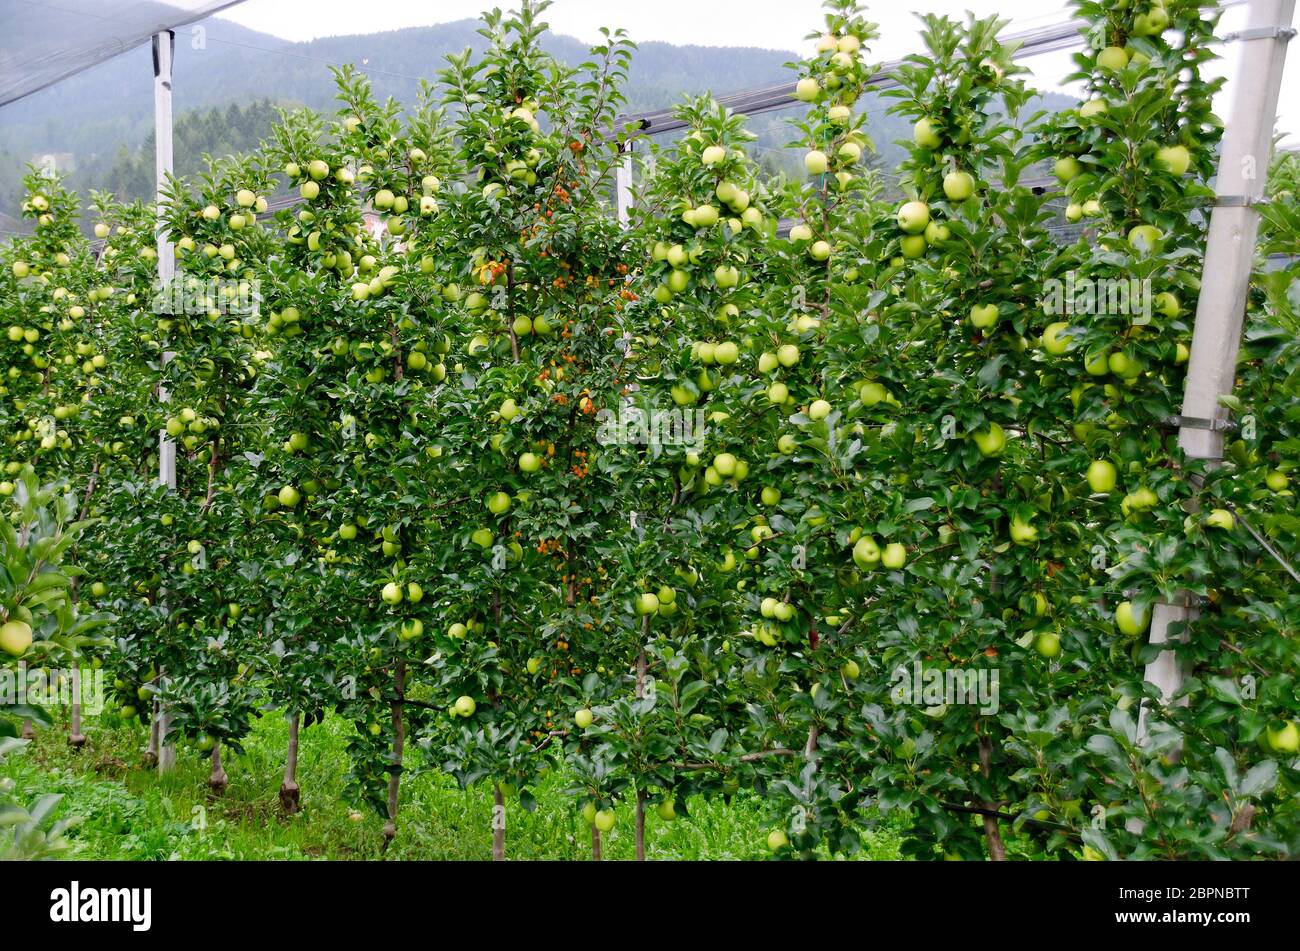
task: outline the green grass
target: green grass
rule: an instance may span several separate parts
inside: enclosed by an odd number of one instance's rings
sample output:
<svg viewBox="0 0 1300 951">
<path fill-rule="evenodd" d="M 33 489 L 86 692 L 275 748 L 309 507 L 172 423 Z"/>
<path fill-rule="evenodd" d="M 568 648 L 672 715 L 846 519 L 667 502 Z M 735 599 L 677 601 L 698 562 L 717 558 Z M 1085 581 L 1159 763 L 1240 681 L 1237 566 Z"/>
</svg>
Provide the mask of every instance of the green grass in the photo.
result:
<svg viewBox="0 0 1300 951">
<path fill-rule="evenodd" d="M 242 755 L 227 755 L 223 762 L 231 783 L 222 799 L 207 798 L 208 762 L 191 751 L 179 750 L 177 769 L 163 777 L 140 766 L 144 730 L 123 725 L 111 713 L 88 724 L 89 744 L 78 753 L 66 745 L 66 731 L 58 726 L 42 731 L 28 748 L 0 762 L 0 777 L 14 779 L 25 800 L 50 792 L 63 794 L 57 817 L 79 816 L 83 820 L 68 834 L 74 846 L 71 858 L 103 860 L 249 860 L 372 859 L 485 860 L 491 855 L 491 792 L 486 785 L 462 791 L 451 778 L 436 772 L 414 772 L 404 775 L 397 836 L 385 857 L 380 852 L 382 820 L 367 808 L 358 822 L 345 791 L 347 722 L 333 717 L 303 733 L 299 767 L 303 812 L 292 818 L 282 816 L 277 796 L 286 744 L 286 724 L 274 714 L 258 720 Z M 696 797 L 688 805 L 690 815 L 667 823 L 648 812 L 646 847 L 648 859 L 721 860 L 765 857 L 764 841 L 770 823 L 760 797 L 742 792 L 729 803 Z M 539 806 L 533 814 L 514 803 L 507 812 L 506 853 L 509 859 L 590 860 L 591 833 L 563 791 L 569 783 L 561 771 L 551 771 L 534 791 Z M 900 825 L 887 823 L 863 833 L 862 859 L 900 858 Z M 634 858 L 633 810 L 623 805 L 615 829 L 602 838 L 605 859 L 624 860 Z"/>
</svg>

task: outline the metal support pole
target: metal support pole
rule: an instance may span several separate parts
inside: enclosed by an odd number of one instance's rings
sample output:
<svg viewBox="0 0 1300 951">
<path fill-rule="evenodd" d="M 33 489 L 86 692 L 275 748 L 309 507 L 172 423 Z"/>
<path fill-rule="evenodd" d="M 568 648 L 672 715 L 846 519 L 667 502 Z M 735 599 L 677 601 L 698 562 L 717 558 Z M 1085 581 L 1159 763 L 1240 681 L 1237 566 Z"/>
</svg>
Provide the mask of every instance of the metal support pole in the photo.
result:
<svg viewBox="0 0 1300 951">
<path fill-rule="evenodd" d="M 170 30 L 153 35 L 154 94 L 155 102 L 155 154 L 157 214 L 156 243 L 159 285 L 164 288 L 173 278 L 175 273 L 175 251 L 169 235 L 163 224 L 163 189 L 174 168 L 173 159 L 172 84 L 175 33 Z M 176 446 L 163 429 L 159 436 L 159 482 L 171 489 L 176 489 Z M 163 706 L 160 710 L 160 739 L 158 753 L 158 770 L 164 773 L 175 766 L 176 748 L 164 741 L 171 719 L 170 713 Z M 164 388 L 160 393 L 160 401 L 167 402 L 168 396 Z M 167 351 L 163 356 L 164 365 L 174 355 Z"/>
<path fill-rule="evenodd" d="M 1216 188 L 1219 199 L 1211 213 L 1181 418 L 1202 424 L 1179 428 L 1179 444 L 1187 457 L 1215 466 L 1223 459 L 1223 429 L 1200 421 L 1226 420 L 1227 412 L 1219 398 L 1232 392 L 1260 217 L 1254 205 L 1263 199 L 1272 145 L 1272 138 L 1295 0 L 1251 0 L 1246 29 L 1224 39 L 1241 44 L 1240 67 L 1232 85 L 1231 113 L 1222 141 Z M 1171 650 L 1162 651 L 1146 668 L 1145 679 L 1158 687 L 1164 704 L 1182 687 L 1187 674 Z M 1152 644 L 1170 643 L 1170 626 L 1194 619 L 1198 612 L 1188 595 L 1178 604 L 1155 604 L 1149 638 Z M 1139 722 L 1140 735 L 1145 735 L 1146 709 Z"/>
</svg>

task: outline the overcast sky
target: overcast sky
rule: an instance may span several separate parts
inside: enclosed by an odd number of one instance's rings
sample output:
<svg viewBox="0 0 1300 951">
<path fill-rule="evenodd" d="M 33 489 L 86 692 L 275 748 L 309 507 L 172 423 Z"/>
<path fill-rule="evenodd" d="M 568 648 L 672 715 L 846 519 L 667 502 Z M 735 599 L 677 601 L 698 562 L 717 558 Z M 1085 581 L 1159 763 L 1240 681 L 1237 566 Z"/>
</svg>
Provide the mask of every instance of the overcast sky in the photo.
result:
<svg viewBox="0 0 1300 951">
<path fill-rule="evenodd" d="M 633 40 L 716 46 L 753 46 L 804 51 L 803 36 L 821 23 L 821 0 L 557 0 L 544 14 L 553 30 L 591 42 L 601 26 L 625 28 Z M 248 0 L 220 15 L 251 28 L 292 40 L 306 40 L 324 36 L 359 34 L 473 18 L 492 4 L 481 0 Z M 968 9 L 981 16 L 998 14 L 1010 20 L 1009 33 L 1059 23 L 1069 17 L 1069 7 L 1061 0 L 898 0 L 867 4 L 868 15 L 881 24 L 882 37 L 872 51 L 878 60 L 894 59 L 918 49 L 917 21 L 913 11 L 943 13 L 959 17 Z M 1289 56 L 1278 125 L 1292 148 L 1300 142 L 1300 82 L 1300 47 L 1295 47 Z M 1071 69 L 1068 52 L 1031 57 L 1024 62 L 1033 72 L 1033 84 L 1040 88 L 1058 88 L 1060 79 Z M 1229 1 L 1219 33 L 1240 28 L 1245 12 L 1244 3 Z M 1234 63 L 1229 46 L 1223 67 L 1230 79 Z M 1230 119 L 1227 102 L 1216 105 L 1221 115 Z M 511 0 L 498 0 L 498 6 L 513 7 Z"/>
</svg>

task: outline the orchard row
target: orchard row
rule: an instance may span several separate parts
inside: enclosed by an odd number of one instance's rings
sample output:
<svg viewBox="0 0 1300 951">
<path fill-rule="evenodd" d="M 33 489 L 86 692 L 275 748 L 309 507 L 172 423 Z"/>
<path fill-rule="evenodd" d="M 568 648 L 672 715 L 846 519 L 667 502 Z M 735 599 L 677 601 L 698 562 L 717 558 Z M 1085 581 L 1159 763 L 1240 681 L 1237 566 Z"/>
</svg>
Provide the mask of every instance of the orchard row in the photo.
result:
<svg viewBox="0 0 1300 951">
<path fill-rule="evenodd" d="M 621 134 L 612 131 L 634 47 L 612 33 L 573 69 L 541 50 L 543 3 L 485 16 L 486 52 L 453 56 L 413 107 L 375 100 L 359 72 L 338 70 L 338 114 L 286 113 L 258 154 L 216 161 L 201 180 L 170 184 L 165 215 L 178 276 L 161 294 L 151 210 L 95 195 L 97 252 L 78 233 L 74 198 L 51 179 L 28 179 L 35 232 L 3 250 L 5 472 L 66 481 L 88 526 L 70 554 L 81 614 L 38 619 L 11 594 L 0 639 L 10 654 L 107 666 L 119 715 L 141 717 L 154 758 L 172 744 L 211 758 L 214 791 L 254 717 L 277 709 L 291 722 L 281 803 L 298 812 L 297 750 L 328 710 L 351 721 L 352 790 L 396 832 L 404 773 L 436 768 L 523 809 L 539 774 L 562 765 L 594 841 L 624 822 L 643 853 L 646 810 L 674 822 L 696 797 L 759 790 L 770 805 L 772 853 L 803 857 L 855 851 L 863 830 L 894 809 L 910 814 L 909 853 L 921 857 L 1187 858 L 1285 854 L 1297 846 L 1296 592 L 1274 552 L 1295 559 L 1296 346 L 1285 330 L 1292 268 L 1259 282 L 1234 411 L 1248 421 L 1215 471 L 1182 458 L 1165 420 L 1178 412 L 1204 247 L 1204 208 L 1220 126 L 1210 111 L 1213 11 L 1194 1 L 1079 5 L 1086 48 L 1074 58 L 1089 97 L 1076 109 L 1040 116 L 996 20 L 924 18 L 925 53 L 908 58 L 887 95 L 916 132 L 895 186 L 864 168 L 874 29 L 852 0 L 832 0 L 798 76 L 793 132 L 807 176 L 765 178 L 748 154 L 744 121 L 705 97 L 680 106 L 690 131 L 645 162 L 629 227 L 608 207 Z M 1143 670 L 1167 646 L 1146 642 L 1154 604 L 1191 599 L 1200 610 L 1173 631 L 1188 677 L 1181 702 L 1164 706 Z M 1139 286 L 1149 306 L 1049 308 L 1050 287 Z M 1078 241 L 1054 240 L 1055 200 L 1020 183 L 1036 165 L 1054 167 Z M 1267 240 L 1291 254 L 1300 238 L 1293 193 L 1268 210 Z M 176 450 L 175 486 L 159 485 L 160 431 Z M 266 197 L 288 187 L 300 201 L 270 214 Z M 494 823 L 494 856 L 505 855 L 505 824 Z"/>
</svg>

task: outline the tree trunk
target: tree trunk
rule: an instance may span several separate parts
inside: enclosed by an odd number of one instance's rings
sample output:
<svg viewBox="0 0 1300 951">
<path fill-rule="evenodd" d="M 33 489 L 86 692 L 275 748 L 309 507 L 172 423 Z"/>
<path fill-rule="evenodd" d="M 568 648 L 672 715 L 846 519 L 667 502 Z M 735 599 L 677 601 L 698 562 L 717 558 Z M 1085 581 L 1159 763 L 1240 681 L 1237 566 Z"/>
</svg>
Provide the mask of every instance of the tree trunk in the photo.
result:
<svg viewBox="0 0 1300 951">
<path fill-rule="evenodd" d="M 646 794 L 643 789 L 638 789 L 635 808 L 635 861 L 645 861 L 645 806 Z M 647 670 L 646 655 L 644 649 L 638 655 L 636 666 L 636 697 L 640 700 L 644 695 L 646 674 Z M 644 619 L 642 629 L 643 637 L 648 636 L 650 618 L 648 614 Z"/>
<path fill-rule="evenodd" d="M 172 715 L 169 708 L 161 705 L 159 718 L 160 722 L 159 741 L 157 752 L 158 773 L 168 773 L 175 767 L 176 757 L 176 748 L 174 743 L 167 741 L 166 737 L 170 731 L 172 720 Z"/>
<path fill-rule="evenodd" d="M 35 738 L 35 732 L 33 722 L 28 718 L 24 718 L 22 727 L 21 738 L 27 740 L 31 740 Z"/>
<path fill-rule="evenodd" d="M 505 861 L 505 817 L 506 811 L 503 796 L 499 784 L 494 784 L 493 791 L 494 806 L 492 821 L 492 861 Z"/>
<path fill-rule="evenodd" d="M 79 661 L 74 660 L 72 666 L 72 697 L 70 731 L 68 739 L 69 745 L 78 750 L 86 744 L 86 738 L 81 732 L 82 721 L 81 688 L 80 666 Z"/>
<path fill-rule="evenodd" d="M 160 729 L 158 706 L 155 701 L 150 700 L 150 715 L 149 719 L 150 725 L 149 738 L 146 750 L 143 756 L 144 766 L 152 768 L 158 764 L 159 733 Z"/>
<path fill-rule="evenodd" d="M 983 817 L 983 823 L 990 860 L 997 862 L 1006 861 L 1005 847 L 1001 838 L 997 817 L 986 813 Z M 992 743 L 990 738 L 986 735 L 981 734 L 979 741 L 979 754 L 983 773 L 986 778 L 991 778 L 991 755 Z M 996 810 L 998 804 L 991 802 L 981 803 L 985 809 Z"/>
<path fill-rule="evenodd" d="M 598 829 L 593 824 L 591 828 L 592 846 L 592 857 L 594 861 L 601 861 L 602 857 L 601 846 L 601 835 Z"/>
<path fill-rule="evenodd" d="M 227 774 L 222 766 L 221 755 L 221 742 L 217 740 L 211 754 L 211 771 L 208 783 L 211 794 L 216 797 L 222 796 L 228 784 Z"/>
<path fill-rule="evenodd" d="M 172 724 L 172 715 L 168 707 L 159 702 L 157 710 L 160 723 L 156 752 L 157 767 L 160 774 L 169 772 L 175 767 L 176 759 L 176 750 L 175 745 L 167 740 Z M 166 669 L 160 667 L 158 675 L 153 682 L 160 686 L 166 674 Z"/>
<path fill-rule="evenodd" d="M 646 792 L 638 789 L 636 803 L 635 828 L 635 857 L 637 861 L 645 861 L 645 810 Z"/>
<path fill-rule="evenodd" d="M 394 768 L 389 778 L 387 803 L 388 815 L 383 831 L 385 852 L 396 835 L 396 818 L 398 813 L 400 778 L 403 756 L 404 741 L 402 707 L 404 697 L 405 661 L 398 661 L 395 672 L 395 698 L 391 706 L 391 720 L 394 733 L 393 749 L 394 753 Z"/>
<path fill-rule="evenodd" d="M 282 810 L 287 816 L 296 814 L 301 811 L 300 798 L 300 790 L 296 780 L 296 775 L 298 762 L 300 714 L 295 712 L 287 716 L 289 733 L 287 754 L 283 780 L 279 795 Z"/>
</svg>

